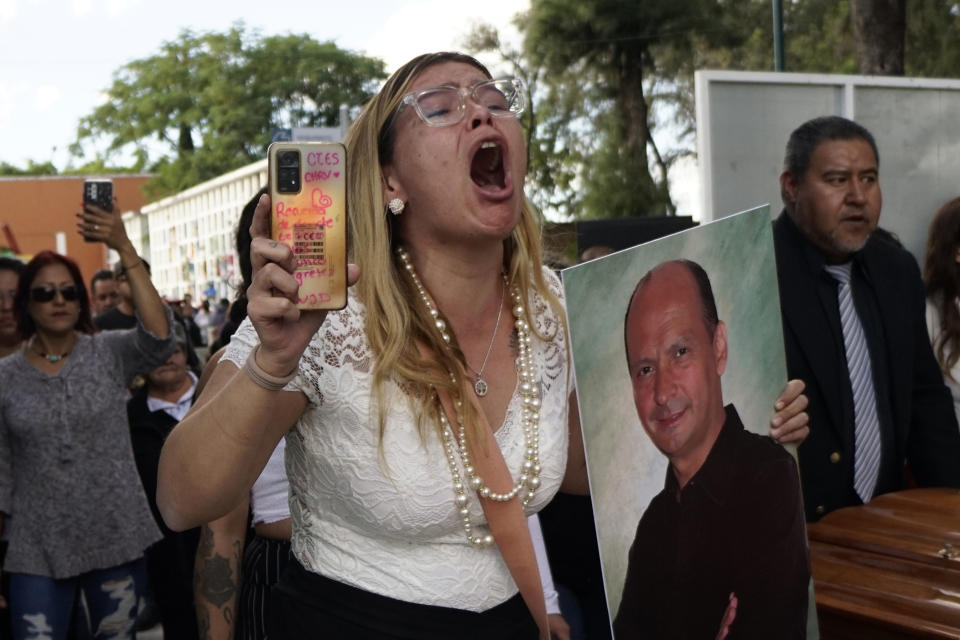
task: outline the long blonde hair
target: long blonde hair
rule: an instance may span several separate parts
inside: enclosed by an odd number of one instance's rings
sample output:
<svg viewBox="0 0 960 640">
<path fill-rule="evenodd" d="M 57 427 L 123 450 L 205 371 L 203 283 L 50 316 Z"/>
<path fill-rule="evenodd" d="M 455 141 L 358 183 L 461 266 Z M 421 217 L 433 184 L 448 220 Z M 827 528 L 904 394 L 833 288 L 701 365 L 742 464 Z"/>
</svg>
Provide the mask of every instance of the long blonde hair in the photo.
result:
<svg viewBox="0 0 960 640">
<path fill-rule="evenodd" d="M 429 424 L 440 429 L 432 388 L 448 390 L 452 398 L 467 398 L 469 390 L 464 358 L 453 335 L 452 346 L 443 342 L 410 279 L 397 264 L 395 231 L 383 200 L 384 179 L 381 167 L 393 159 L 394 125 L 402 99 L 417 76 L 428 67 L 445 62 L 459 62 L 474 66 L 490 77 L 489 71 L 474 58 L 460 53 L 442 52 L 418 56 L 401 67 L 387 81 L 379 93 L 367 103 L 346 137 L 347 156 L 349 217 L 352 228 L 350 252 L 352 260 L 362 267 L 362 275 L 354 290 L 366 307 L 365 333 L 374 358 L 373 391 L 379 410 L 379 423 L 381 440 L 385 426 L 384 384 L 392 379 L 405 390 L 412 403 L 421 435 L 426 435 Z M 540 221 L 537 213 L 525 197 L 519 223 L 504 243 L 504 268 L 511 283 L 518 287 L 525 304 L 525 319 L 533 331 L 538 331 L 530 310 L 533 291 L 546 299 L 562 323 L 564 317 L 560 301 L 545 283 L 541 268 Z M 464 419 L 468 424 L 475 424 L 471 403 L 463 401 Z M 417 342 L 429 349 L 433 359 L 424 358 L 417 347 Z M 542 340 L 552 338 L 537 333 Z"/>
</svg>

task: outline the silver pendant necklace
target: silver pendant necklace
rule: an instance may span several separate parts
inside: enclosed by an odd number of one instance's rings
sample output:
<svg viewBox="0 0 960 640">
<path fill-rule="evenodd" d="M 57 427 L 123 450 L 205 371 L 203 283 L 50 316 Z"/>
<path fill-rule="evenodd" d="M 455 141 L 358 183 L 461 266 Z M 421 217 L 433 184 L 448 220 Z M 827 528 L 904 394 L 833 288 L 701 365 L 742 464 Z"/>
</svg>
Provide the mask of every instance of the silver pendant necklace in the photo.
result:
<svg viewBox="0 0 960 640">
<path fill-rule="evenodd" d="M 455 506 L 468 541 L 477 548 L 492 547 L 495 542 L 493 535 L 471 521 L 468 492 L 472 491 L 482 500 L 505 502 L 518 498 L 524 506 L 532 500 L 541 484 L 540 476 L 542 469 L 539 457 L 540 386 L 536 383 L 529 326 L 525 320 L 523 302 L 518 287 L 511 287 L 512 306 L 518 343 L 516 362 L 519 392 L 522 398 L 522 428 L 524 435 L 525 456 L 517 480 L 511 489 L 503 493 L 493 492 L 484 482 L 471 461 L 466 430 L 459 401 L 453 403 L 456 425 L 451 424 L 437 395 L 438 415 L 442 430 L 443 444 L 456 495 Z M 443 320 L 419 279 L 406 251 L 399 247 L 395 250 L 414 284 L 444 343 L 450 345 L 451 339 Z M 504 291 L 508 281 L 504 273 Z M 501 313 L 503 304 L 503 291 L 501 297 Z M 456 379 L 451 371 L 451 378 L 455 383 Z"/>
<path fill-rule="evenodd" d="M 504 294 L 506 286 L 505 280 L 502 284 L 498 313 L 493 334 L 489 344 L 481 366 L 479 370 L 474 370 L 471 366 L 470 369 L 475 374 L 476 380 L 474 386 L 475 393 L 480 397 L 484 397 L 488 392 L 488 385 L 483 377 L 483 373 L 494 344 L 498 331 L 502 315 Z"/>
</svg>

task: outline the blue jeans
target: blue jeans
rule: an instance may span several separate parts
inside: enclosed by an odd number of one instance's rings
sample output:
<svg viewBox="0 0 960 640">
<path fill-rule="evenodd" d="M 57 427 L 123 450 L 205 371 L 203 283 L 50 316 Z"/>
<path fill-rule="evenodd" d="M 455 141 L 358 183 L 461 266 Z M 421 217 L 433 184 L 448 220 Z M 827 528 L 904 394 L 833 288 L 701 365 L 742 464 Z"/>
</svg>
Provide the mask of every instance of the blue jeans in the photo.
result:
<svg viewBox="0 0 960 640">
<path fill-rule="evenodd" d="M 10 604 L 13 638 L 17 640 L 63 640 L 66 636 L 78 589 L 83 591 L 87 603 L 93 636 L 97 640 L 132 639 L 136 637 L 135 625 L 139 603 L 146 585 L 145 561 L 141 558 L 132 562 L 106 569 L 93 570 L 75 577 L 59 579 L 20 573 L 10 573 Z"/>
</svg>

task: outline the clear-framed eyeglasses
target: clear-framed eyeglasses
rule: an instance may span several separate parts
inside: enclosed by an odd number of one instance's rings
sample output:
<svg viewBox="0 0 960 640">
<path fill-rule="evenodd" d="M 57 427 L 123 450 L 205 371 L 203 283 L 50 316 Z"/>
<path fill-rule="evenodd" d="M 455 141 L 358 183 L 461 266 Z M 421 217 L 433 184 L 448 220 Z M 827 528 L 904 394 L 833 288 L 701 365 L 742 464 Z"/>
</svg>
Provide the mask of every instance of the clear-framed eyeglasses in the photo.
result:
<svg viewBox="0 0 960 640">
<path fill-rule="evenodd" d="M 411 104 L 425 125 L 439 127 L 452 125 L 462 121 L 466 111 L 466 99 L 469 95 L 473 100 L 487 109 L 494 118 L 518 117 L 525 110 L 524 88 L 522 82 L 518 79 L 507 77 L 481 82 L 469 87 L 444 86 L 426 89 L 409 93 L 403 96 L 400 109 Z"/>
</svg>

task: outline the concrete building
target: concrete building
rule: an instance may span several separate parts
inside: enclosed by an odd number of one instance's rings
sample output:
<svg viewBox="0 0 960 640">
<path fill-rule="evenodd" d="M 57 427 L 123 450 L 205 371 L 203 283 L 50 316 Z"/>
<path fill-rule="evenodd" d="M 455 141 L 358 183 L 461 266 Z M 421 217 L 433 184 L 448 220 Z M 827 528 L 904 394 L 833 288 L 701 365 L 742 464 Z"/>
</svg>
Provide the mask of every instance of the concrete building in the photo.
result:
<svg viewBox="0 0 960 640">
<path fill-rule="evenodd" d="M 267 160 L 263 159 L 143 207 L 139 211 L 124 213 L 124 220 L 129 236 L 151 263 L 153 281 L 160 294 L 170 299 L 179 299 L 189 292 L 197 302 L 205 297 L 233 299 L 241 279 L 234 246 L 236 226 L 243 207 L 267 181 Z"/>
<path fill-rule="evenodd" d="M 204 298 L 232 300 L 241 281 L 235 245 L 236 226 L 243 207 L 259 189 L 267 184 L 268 170 L 267 160 L 263 159 L 126 214 L 124 220 L 129 236 L 151 263 L 153 281 L 160 294 L 170 299 L 181 299 L 188 292 L 197 303 Z M 332 127 L 310 127 L 273 130 L 273 141 L 342 141 L 349 125 L 348 109 L 343 105 L 340 110 L 340 125 Z"/>
</svg>

